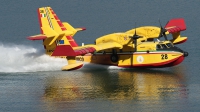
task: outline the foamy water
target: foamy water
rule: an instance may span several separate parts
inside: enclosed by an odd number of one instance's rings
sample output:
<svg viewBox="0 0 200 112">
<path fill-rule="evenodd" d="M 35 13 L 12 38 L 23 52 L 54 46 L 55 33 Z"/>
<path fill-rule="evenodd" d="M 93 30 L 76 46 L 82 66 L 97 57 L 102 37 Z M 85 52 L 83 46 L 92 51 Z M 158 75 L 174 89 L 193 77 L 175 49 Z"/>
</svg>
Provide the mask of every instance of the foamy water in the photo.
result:
<svg viewBox="0 0 200 112">
<path fill-rule="evenodd" d="M 21 45 L 12 45 L 6 46 L 8 45 L 1 44 L 0 47 L 1 52 L 2 50 L 0 57 L 0 72 L 28 72 L 47 71 L 52 71 L 61 70 L 61 68 L 65 65 L 67 65 L 67 60 L 65 59 L 51 57 L 47 55 L 44 54 L 44 50 L 40 50 L 29 46 Z M 110 66 L 94 64 L 86 63 L 82 69 L 100 69 L 98 68 L 105 69 L 124 69 L 116 66 Z"/>
<path fill-rule="evenodd" d="M 12 45 L 6 46 L 2 44 L 0 44 L 0 48 L 1 52 L 0 57 L 0 72 L 27 72 L 44 71 L 48 71 L 61 70 L 62 66 L 66 65 L 67 63 L 66 59 L 56 58 L 45 55 L 43 50 L 39 50 L 35 48 L 27 46 L 21 45 Z"/>
<path fill-rule="evenodd" d="M 103 65 L 90 63 L 84 63 L 84 66 L 79 70 L 85 70 L 85 69 L 89 70 L 100 69 L 113 70 L 120 70 L 129 69 L 133 69 L 131 68 L 124 68 L 116 66 L 107 65 Z"/>
</svg>

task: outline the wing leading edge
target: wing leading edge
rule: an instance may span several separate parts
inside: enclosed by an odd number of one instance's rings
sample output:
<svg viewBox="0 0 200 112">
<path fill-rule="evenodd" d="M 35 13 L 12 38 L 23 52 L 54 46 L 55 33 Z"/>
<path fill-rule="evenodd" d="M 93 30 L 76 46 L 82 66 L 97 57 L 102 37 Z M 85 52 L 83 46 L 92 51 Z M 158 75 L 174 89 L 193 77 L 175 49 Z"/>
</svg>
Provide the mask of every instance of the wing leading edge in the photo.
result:
<svg viewBox="0 0 200 112">
<path fill-rule="evenodd" d="M 69 45 L 63 45 L 57 46 L 52 55 L 53 56 L 75 56 L 84 55 L 88 53 L 92 53 L 107 49 L 117 48 L 122 49 L 123 46 L 122 45 L 115 42 L 106 42 L 108 43 L 103 43 L 96 45 L 88 45 L 74 48 L 74 49 Z"/>
</svg>

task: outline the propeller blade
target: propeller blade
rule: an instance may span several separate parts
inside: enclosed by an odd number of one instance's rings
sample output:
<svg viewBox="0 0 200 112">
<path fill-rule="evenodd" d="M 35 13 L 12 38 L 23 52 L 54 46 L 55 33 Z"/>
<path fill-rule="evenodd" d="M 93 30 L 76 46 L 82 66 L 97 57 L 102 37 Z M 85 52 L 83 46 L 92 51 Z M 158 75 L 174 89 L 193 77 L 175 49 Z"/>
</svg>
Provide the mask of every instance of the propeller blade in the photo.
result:
<svg viewBox="0 0 200 112">
<path fill-rule="evenodd" d="M 159 18 L 160 30 L 160 35 L 159 33 L 158 39 L 164 36 L 165 40 L 168 40 L 166 34 L 164 33 L 168 31 L 166 29 L 162 27 L 160 20 Z"/>
</svg>

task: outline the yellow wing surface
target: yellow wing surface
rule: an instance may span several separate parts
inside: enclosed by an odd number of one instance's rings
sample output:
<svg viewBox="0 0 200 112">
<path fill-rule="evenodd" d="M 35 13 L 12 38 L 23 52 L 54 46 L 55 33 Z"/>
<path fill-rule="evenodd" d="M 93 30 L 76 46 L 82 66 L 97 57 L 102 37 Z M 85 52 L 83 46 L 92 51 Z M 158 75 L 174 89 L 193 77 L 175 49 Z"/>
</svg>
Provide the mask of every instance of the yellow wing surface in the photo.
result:
<svg viewBox="0 0 200 112">
<path fill-rule="evenodd" d="M 107 42 L 105 43 L 98 44 L 96 45 L 92 45 L 94 44 L 78 47 L 73 48 L 69 45 L 61 45 L 57 46 L 55 50 L 52 55 L 53 56 L 75 56 L 84 55 L 84 54 L 97 52 L 103 50 L 115 48 L 122 49 L 123 46 L 120 44 L 116 42 Z"/>
<path fill-rule="evenodd" d="M 172 34 L 173 39 L 170 40 L 171 42 L 175 44 L 179 44 L 185 42 L 187 39 L 187 37 L 181 37 L 180 32 L 186 30 L 186 26 L 185 22 L 183 18 L 177 18 L 169 20 L 167 24 L 166 24 L 164 28 L 166 29 L 165 35 L 166 34 Z M 153 26 L 143 26 L 145 27 L 140 27 L 136 28 L 137 30 L 137 34 L 143 37 L 143 38 L 137 40 L 145 41 L 143 40 L 148 41 L 153 41 L 153 39 L 155 39 L 159 37 L 160 31 L 161 28 Z M 124 32 L 130 34 L 134 35 L 133 34 L 135 33 L 135 29 L 131 29 L 131 30 Z"/>
</svg>

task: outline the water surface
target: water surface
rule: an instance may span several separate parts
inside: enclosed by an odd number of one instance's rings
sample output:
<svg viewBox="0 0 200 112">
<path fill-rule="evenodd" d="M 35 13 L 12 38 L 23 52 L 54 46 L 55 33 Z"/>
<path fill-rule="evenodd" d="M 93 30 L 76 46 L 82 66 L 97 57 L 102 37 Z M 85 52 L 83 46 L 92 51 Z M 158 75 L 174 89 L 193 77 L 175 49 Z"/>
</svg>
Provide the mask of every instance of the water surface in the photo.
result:
<svg viewBox="0 0 200 112">
<path fill-rule="evenodd" d="M 61 1 L 55 1 L 51 0 L 45 1 L 27 1 L 19 0 L 17 1 L 1 1 L 0 8 L 0 27 L 1 25 L 0 35 L 0 111 L 17 111 L 21 112 L 26 111 L 89 111 L 150 111 L 199 111 L 200 97 L 200 79 L 199 59 L 199 55 L 198 51 L 200 51 L 199 43 L 200 17 L 198 13 L 200 9 L 198 0 L 189 1 L 187 0 L 175 1 L 171 0 L 163 1 L 150 1 L 146 0 L 122 1 L 118 0 L 112 1 L 93 1 L 87 0 L 81 1 L 75 0 Z M 164 27 L 169 19 L 183 17 L 187 26 L 187 31 L 181 32 L 182 36 L 188 36 L 188 42 L 177 46 L 186 51 L 189 52 L 189 56 L 178 66 L 168 68 L 150 69 L 123 69 L 115 67 L 103 66 L 87 64 L 81 69 L 76 71 L 61 71 L 60 68 L 67 64 L 66 60 L 52 58 L 45 55 L 41 41 L 30 41 L 25 38 L 28 36 L 40 33 L 36 9 L 43 6 L 51 6 L 61 20 L 68 22 L 75 27 L 86 27 L 87 30 L 76 34 L 74 38 L 80 46 L 83 41 L 86 44 L 93 43 L 96 38 L 114 32 L 123 32 L 131 29 L 135 27 L 147 25 L 159 26 L 159 19 Z"/>
</svg>

